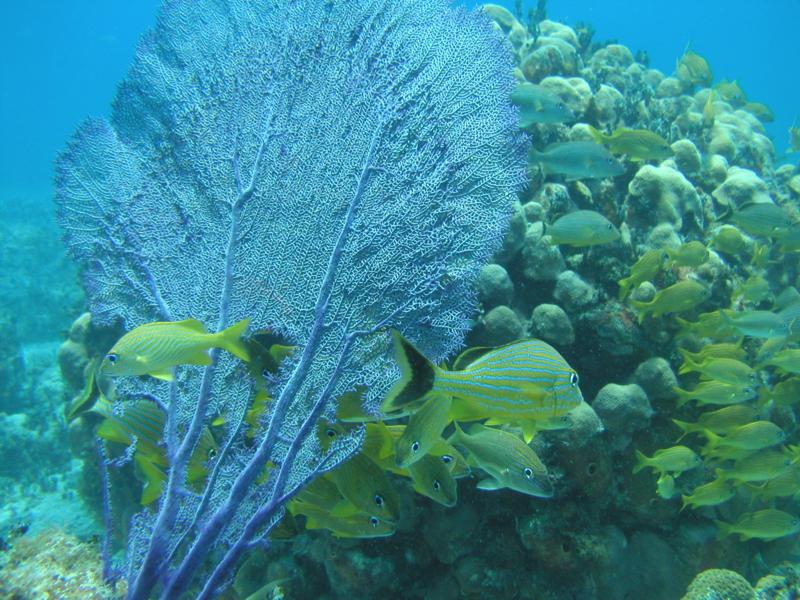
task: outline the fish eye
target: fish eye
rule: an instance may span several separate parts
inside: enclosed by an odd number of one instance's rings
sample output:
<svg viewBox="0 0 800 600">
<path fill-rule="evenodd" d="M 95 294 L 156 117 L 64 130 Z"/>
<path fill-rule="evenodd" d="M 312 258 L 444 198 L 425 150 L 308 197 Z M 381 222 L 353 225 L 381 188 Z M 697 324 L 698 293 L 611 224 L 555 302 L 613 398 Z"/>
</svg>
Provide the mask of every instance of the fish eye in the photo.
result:
<svg viewBox="0 0 800 600">
<path fill-rule="evenodd" d="M 216 449 L 211 447 L 208 451 L 208 458 L 209 460 L 213 460 L 217 455 L 218 454 Z"/>
<path fill-rule="evenodd" d="M 577 373 L 573 371 L 570 376 L 570 384 L 573 386 L 577 386 L 579 382 L 579 377 Z"/>
<path fill-rule="evenodd" d="M 433 487 L 435 491 L 439 491 L 441 487 L 439 480 L 434 480 L 433 483 Z"/>
<path fill-rule="evenodd" d="M 609 224 L 605 227 L 609 230 L 612 230 L 613 228 L 613 224 L 611 223 L 607 223 Z"/>
<path fill-rule="evenodd" d="M 453 457 L 449 455 L 442 455 L 441 457 L 442 461 L 446 464 L 450 464 L 453 460 Z"/>
<path fill-rule="evenodd" d="M 612 164 L 614 164 L 614 159 L 612 158 L 608 158 L 607 161 L 607 163 L 611 165 Z"/>
<path fill-rule="evenodd" d="M 375 494 L 374 498 L 374 502 L 375 502 L 377 506 L 382 508 L 384 505 L 384 501 L 383 497 L 379 494 Z"/>
<path fill-rule="evenodd" d="M 117 363 L 119 357 L 118 354 L 114 353 L 110 353 L 106 355 L 106 360 L 112 365 L 116 364 L 116 361 Z"/>
<path fill-rule="evenodd" d="M 370 523 L 373 528 L 375 528 L 377 527 L 379 523 L 379 519 L 377 517 L 373 516 L 371 516 L 369 520 Z"/>
<path fill-rule="evenodd" d="M 418 453 L 419 449 L 420 449 L 420 445 L 418 441 L 414 441 L 411 445 L 411 450 L 414 454 Z"/>
<path fill-rule="evenodd" d="M 524 476 L 528 479 L 532 479 L 533 477 L 533 472 L 531 468 L 527 467 L 523 469 L 523 472 Z"/>
<path fill-rule="evenodd" d="M 330 438 L 334 438 L 336 435 L 336 431 L 331 428 L 327 428 L 329 429 L 326 429 L 326 435 Z"/>
</svg>

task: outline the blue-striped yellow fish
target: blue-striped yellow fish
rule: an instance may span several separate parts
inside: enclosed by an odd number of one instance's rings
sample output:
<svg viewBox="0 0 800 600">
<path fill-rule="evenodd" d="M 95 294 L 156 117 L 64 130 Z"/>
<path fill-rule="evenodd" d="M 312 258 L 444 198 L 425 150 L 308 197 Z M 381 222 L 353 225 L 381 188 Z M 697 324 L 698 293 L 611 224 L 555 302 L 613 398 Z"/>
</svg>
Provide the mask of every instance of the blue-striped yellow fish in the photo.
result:
<svg viewBox="0 0 800 600">
<path fill-rule="evenodd" d="M 450 417 L 457 420 L 476 420 L 484 418 L 504 419 L 508 422 L 517 424 L 548 419 L 562 415 L 577 407 L 583 400 L 578 384 L 578 374 L 553 347 L 540 340 L 532 339 L 522 340 L 488 351 L 459 371 L 449 371 L 433 364 L 397 332 L 393 332 L 396 358 L 401 368 L 402 376 L 389 392 L 382 405 L 384 413 L 408 412 L 432 395 L 452 398 Z"/>
<path fill-rule="evenodd" d="M 135 328 L 120 338 L 106 355 L 99 370 L 100 374 L 107 376 L 123 376 L 150 375 L 159 379 L 170 380 L 175 379 L 171 368 L 183 364 L 206 365 L 212 363 L 207 351 L 211 348 L 221 348 L 230 352 L 245 361 L 249 360 L 249 353 L 241 338 L 248 326 L 249 319 L 245 319 L 218 333 L 208 333 L 203 323 L 195 319 L 188 319 L 183 321 L 173 322 L 158 322 L 148 323 Z"/>
<path fill-rule="evenodd" d="M 112 403 L 101 395 L 90 411 L 105 418 L 96 431 L 98 436 L 106 440 L 125 445 L 131 445 L 135 439 L 135 460 L 144 481 L 144 487 L 140 503 L 146 505 L 157 499 L 160 495 L 169 465 L 165 449 L 162 443 L 165 418 L 163 411 L 155 403 L 144 399 L 134 400 L 125 404 L 122 412 L 118 415 L 113 409 Z M 209 428 L 203 428 L 199 442 L 189 460 L 187 472 L 187 478 L 190 483 L 203 479 L 207 473 L 207 463 L 217 455 L 218 446 Z"/>
<path fill-rule="evenodd" d="M 528 495 L 547 498 L 553 496 L 553 487 L 546 468 L 534 451 L 519 438 L 511 433 L 477 424 L 472 425 L 468 433 L 463 432 L 459 425 L 455 423 L 455 433 L 449 438 L 448 443 L 463 446 L 469 452 L 469 462 L 487 473 L 488 477 L 480 481 L 477 487 L 483 490 L 493 490 L 508 488 Z"/>
</svg>

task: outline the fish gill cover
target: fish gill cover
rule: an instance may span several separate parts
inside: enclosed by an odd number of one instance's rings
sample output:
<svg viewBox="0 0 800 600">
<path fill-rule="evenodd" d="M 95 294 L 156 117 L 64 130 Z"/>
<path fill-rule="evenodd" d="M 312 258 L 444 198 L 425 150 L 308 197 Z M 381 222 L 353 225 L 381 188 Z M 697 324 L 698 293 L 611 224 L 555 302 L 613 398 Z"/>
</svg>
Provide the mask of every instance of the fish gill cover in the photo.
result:
<svg viewBox="0 0 800 600">
<path fill-rule="evenodd" d="M 57 161 L 57 215 L 72 254 L 81 266 L 92 313 L 99 323 L 119 322 L 127 331 L 146 322 L 198 318 L 213 332 L 249 317 L 252 330 L 270 329 L 300 348 L 269 383 L 272 400 L 254 444 L 245 443 L 243 421 L 255 387 L 239 360 L 213 349 L 213 365 L 181 368 L 174 383 L 147 378 L 124 379 L 118 389 L 122 398 L 148 397 L 168 408 L 164 442 L 172 468 L 157 513 L 145 509 L 131 520 L 126 561 L 130 598 L 177 597 L 191 589 L 202 597 L 212 596 L 227 583 L 243 550 L 261 543 L 282 514 L 284 504 L 303 484 L 344 460 L 358 447 L 359 435 L 343 436 L 325 453 L 312 433 L 319 417 L 334 415 L 337 395 L 366 384 L 367 402 L 375 406 L 397 375 L 383 326 L 396 327 L 436 362 L 459 346 L 476 303 L 472 287 L 480 266 L 500 244 L 524 166 L 524 149 L 508 99 L 513 85 L 510 53 L 481 15 L 451 9 L 439 0 L 250 2 L 233 0 L 165 1 L 154 31 L 143 37 L 129 75 L 119 87 L 110 120 L 87 119 Z M 186 483 L 187 464 L 205 425 L 218 414 L 226 415 L 226 432 L 204 488 L 198 492 Z"/>
</svg>

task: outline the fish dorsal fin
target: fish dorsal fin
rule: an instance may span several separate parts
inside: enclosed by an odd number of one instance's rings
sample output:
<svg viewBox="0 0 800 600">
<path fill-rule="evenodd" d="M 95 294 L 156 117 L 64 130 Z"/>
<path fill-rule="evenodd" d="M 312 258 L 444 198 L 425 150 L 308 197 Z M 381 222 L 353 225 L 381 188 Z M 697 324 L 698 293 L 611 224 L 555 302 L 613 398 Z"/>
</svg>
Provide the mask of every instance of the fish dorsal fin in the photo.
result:
<svg viewBox="0 0 800 600">
<path fill-rule="evenodd" d="M 175 322 L 175 325 L 179 325 L 188 329 L 201 333 L 207 333 L 205 325 L 200 321 L 193 318 L 183 320 L 181 321 Z"/>
<path fill-rule="evenodd" d="M 451 370 L 463 370 L 473 362 L 477 360 L 484 355 L 494 349 L 494 347 L 473 347 L 465 350 L 457 356 L 452 363 Z"/>
</svg>

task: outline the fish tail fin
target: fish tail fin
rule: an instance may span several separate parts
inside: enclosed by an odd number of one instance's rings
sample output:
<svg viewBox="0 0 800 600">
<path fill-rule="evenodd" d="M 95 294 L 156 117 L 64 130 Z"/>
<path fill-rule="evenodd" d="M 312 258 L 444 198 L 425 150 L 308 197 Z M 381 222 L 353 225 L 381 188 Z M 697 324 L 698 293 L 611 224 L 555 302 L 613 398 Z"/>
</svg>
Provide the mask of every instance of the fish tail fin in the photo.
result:
<svg viewBox="0 0 800 600">
<path fill-rule="evenodd" d="M 676 386 L 673 388 L 673 392 L 677 395 L 677 399 L 676 404 L 678 408 L 682 407 L 688 403 L 691 398 L 691 394 L 685 390 Z"/>
<path fill-rule="evenodd" d="M 457 421 L 453 421 L 453 423 L 455 430 L 449 437 L 446 441 L 448 444 L 453 445 L 457 443 L 461 440 L 463 436 L 465 436 L 464 432 Z"/>
<path fill-rule="evenodd" d="M 637 462 L 633 469 L 633 473 L 635 474 L 639 472 L 643 469 L 649 466 L 649 460 L 643 453 L 638 450 L 635 450 L 635 454 L 636 456 Z"/>
<path fill-rule="evenodd" d="M 732 524 L 727 523 L 723 521 L 718 520 L 714 520 L 715 525 L 717 526 L 718 530 L 717 538 L 721 539 L 728 536 L 732 534 Z"/>
<path fill-rule="evenodd" d="M 161 496 L 166 476 L 158 467 L 148 460 L 137 453 L 135 456 L 135 462 L 144 480 L 140 502 L 142 506 L 146 506 L 150 504 Z"/>
<path fill-rule="evenodd" d="M 383 413 L 390 413 L 402 410 L 415 403 L 434 390 L 438 368 L 397 331 L 392 329 L 396 360 L 401 370 L 401 378 L 389 391 L 381 406 Z"/>
<path fill-rule="evenodd" d="M 250 320 L 245 318 L 224 330 L 216 334 L 220 347 L 244 361 L 250 361 L 250 353 L 241 338 L 245 333 L 249 324 Z"/>
<path fill-rule="evenodd" d="M 690 504 L 689 497 L 685 495 L 681 495 L 682 505 L 680 509 L 679 508 L 679 513 L 683 511 L 686 507 L 691 505 Z"/>
<path fill-rule="evenodd" d="M 673 423 L 681 429 L 683 433 L 676 441 L 676 443 L 683 439 L 685 436 L 694 431 L 696 431 L 695 424 L 678 420 L 676 419 L 672 419 Z"/>
<path fill-rule="evenodd" d="M 588 125 L 588 131 L 591 136 L 595 142 L 599 144 L 603 144 L 606 140 L 607 136 L 597 129 L 590 125 Z"/>
<path fill-rule="evenodd" d="M 618 285 L 619 289 L 618 296 L 619 301 L 623 301 L 627 297 L 629 290 L 630 286 L 630 282 L 629 278 L 625 278 L 618 281 Z"/>
<path fill-rule="evenodd" d="M 679 349 L 679 352 L 683 355 L 684 361 L 682 365 L 679 369 L 679 374 L 685 374 L 690 372 L 695 371 L 700 367 L 700 363 L 695 361 L 688 353 L 685 349 Z"/>
</svg>

